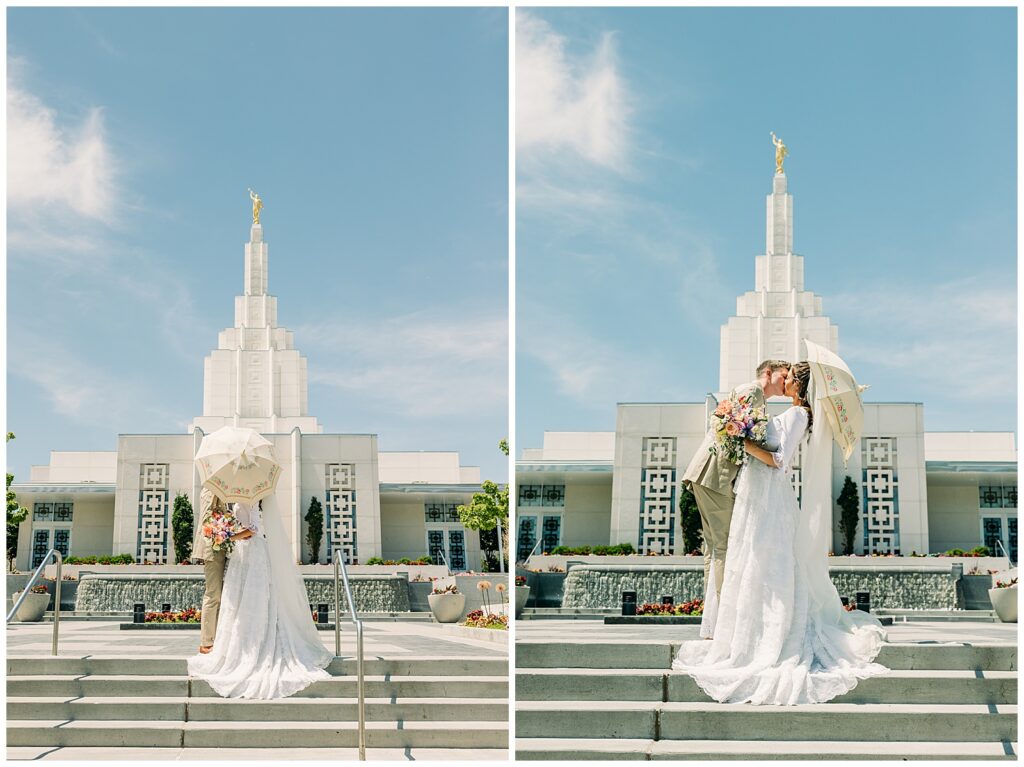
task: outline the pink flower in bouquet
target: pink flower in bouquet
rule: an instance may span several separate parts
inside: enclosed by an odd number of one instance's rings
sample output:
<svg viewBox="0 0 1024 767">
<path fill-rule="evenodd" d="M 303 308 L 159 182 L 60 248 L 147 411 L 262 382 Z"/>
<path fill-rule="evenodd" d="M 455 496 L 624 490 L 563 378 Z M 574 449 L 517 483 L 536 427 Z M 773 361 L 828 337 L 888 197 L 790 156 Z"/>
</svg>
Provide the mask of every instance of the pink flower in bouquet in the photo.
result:
<svg viewBox="0 0 1024 767">
<path fill-rule="evenodd" d="M 729 400 L 723 400 L 718 406 L 714 412 L 715 415 L 720 416 L 726 416 L 731 412 L 732 404 Z"/>
<path fill-rule="evenodd" d="M 727 434 L 732 437 L 737 436 L 741 434 L 743 430 L 741 426 L 734 421 L 729 421 L 726 425 L 725 429 Z"/>
</svg>

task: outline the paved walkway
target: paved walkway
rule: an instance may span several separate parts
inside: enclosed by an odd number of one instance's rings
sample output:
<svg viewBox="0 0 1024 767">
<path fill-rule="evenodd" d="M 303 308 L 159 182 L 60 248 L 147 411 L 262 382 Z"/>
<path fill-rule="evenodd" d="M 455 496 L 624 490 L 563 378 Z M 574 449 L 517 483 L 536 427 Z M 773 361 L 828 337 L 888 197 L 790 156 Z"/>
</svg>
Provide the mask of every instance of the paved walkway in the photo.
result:
<svg viewBox="0 0 1024 767">
<path fill-rule="evenodd" d="M 506 657 L 508 653 L 506 632 L 500 632 L 506 641 L 483 641 L 467 635 L 472 629 L 420 621 L 382 621 L 364 623 L 364 647 L 367 658 L 437 657 L 452 656 Z M 115 621 L 61 621 L 59 632 L 59 654 L 67 656 L 156 655 L 167 657 L 187 657 L 198 652 L 199 630 L 121 630 Z M 6 634 L 8 656 L 49 655 L 51 651 L 53 623 L 9 624 Z M 341 625 L 341 649 L 343 657 L 355 654 L 355 633 L 351 625 Z M 334 651 L 335 631 L 319 631 L 321 639 L 330 651 Z M 495 632 L 487 637 L 495 639 Z"/>
<path fill-rule="evenodd" d="M 657 640 L 671 642 L 698 639 L 699 625 L 606 625 L 600 620 L 567 620 L 545 619 L 518 622 L 515 627 L 516 641 L 579 642 L 607 642 L 642 643 Z M 886 628 L 889 643 L 919 642 L 924 643 L 941 643 L 1000 644 L 1017 642 L 1017 624 L 953 621 L 946 622 L 938 621 L 898 621 Z"/>
</svg>

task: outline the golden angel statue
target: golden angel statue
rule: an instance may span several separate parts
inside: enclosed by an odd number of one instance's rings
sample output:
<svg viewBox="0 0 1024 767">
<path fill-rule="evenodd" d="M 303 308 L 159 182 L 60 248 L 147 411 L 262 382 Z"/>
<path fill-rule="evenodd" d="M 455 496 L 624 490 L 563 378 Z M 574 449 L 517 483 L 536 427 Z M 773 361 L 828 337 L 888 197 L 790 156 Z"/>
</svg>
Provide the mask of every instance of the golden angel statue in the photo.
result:
<svg viewBox="0 0 1024 767">
<path fill-rule="evenodd" d="M 263 207 L 263 203 L 258 194 L 251 189 L 248 189 L 253 206 L 252 208 L 253 224 L 258 226 L 260 223 L 260 214 Z"/>
<path fill-rule="evenodd" d="M 784 158 L 788 155 L 788 150 L 782 140 L 778 138 L 774 132 L 771 132 L 772 142 L 775 147 L 776 174 L 784 174 L 783 165 Z"/>
</svg>

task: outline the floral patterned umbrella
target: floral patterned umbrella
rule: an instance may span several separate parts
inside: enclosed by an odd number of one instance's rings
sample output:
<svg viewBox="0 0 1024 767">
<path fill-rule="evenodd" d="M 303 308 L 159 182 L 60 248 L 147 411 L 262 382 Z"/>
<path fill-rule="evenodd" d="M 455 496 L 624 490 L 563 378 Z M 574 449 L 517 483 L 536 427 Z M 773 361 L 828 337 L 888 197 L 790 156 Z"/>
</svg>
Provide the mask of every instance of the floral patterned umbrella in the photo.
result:
<svg viewBox="0 0 1024 767">
<path fill-rule="evenodd" d="M 226 426 L 204 437 L 195 457 L 195 462 L 203 484 L 227 503 L 238 502 L 253 504 L 272 493 L 280 477 L 281 467 L 277 460 L 270 442 L 252 429 Z"/>
<path fill-rule="evenodd" d="M 843 453 L 844 462 L 848 460 L 863 430 L 864 411 L 861 393 L 869 387 L 857 383 L 850 369 L 840 357 L 827 349 L 805 339 L 807 358 L 814 381 L 816 399 L 821 406 L 832 429 L 833 437 Z"/>
</svg>

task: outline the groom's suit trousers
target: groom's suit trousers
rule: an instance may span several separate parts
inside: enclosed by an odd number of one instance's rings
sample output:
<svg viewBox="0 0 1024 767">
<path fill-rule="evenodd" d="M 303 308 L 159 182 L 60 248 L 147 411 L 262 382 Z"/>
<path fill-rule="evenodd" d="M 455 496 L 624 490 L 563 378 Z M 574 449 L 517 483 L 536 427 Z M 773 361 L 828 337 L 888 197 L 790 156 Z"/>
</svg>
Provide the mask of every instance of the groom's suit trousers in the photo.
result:
<svg viewBox="0 0 1024 767">
<path fill-rule="evenodd" d="M 226 553 L 223 549 L 219 551 L 213 551 L 211 543 L 206 542 L 204 553 L 204 566 L 205 588 L 200 617 L 201 631 L 200 646 L 205 647 L 213 645 L 215 638 L 226 564 Z"/>
<path fill-rule="evenodd" d="M 695 483 L 691 485 L 700 515 L 704 540 L 703 552 L 704 558 L 704 580 L 706 588 L 712 567 L 714 567 L 716 594 L 720 596 L 723 582 L 729 532 L 735 497 L 716 492 L 703 485 Z"/>
<path fill-rule="evenodd" d="M 192 551 L 192 559 L 202 559 L 204 566 L 205 590 L 201 610 L 201 631 L 200 646 L 207 647 L 214 644 L 226 563 L 226 551 L 213 551 L 212 542 L 202 534 L 203 526 L 212 510 L 225 509 L 223 502 L 212 493 L 208 488 L 204 487 L 200 494 L 199 515 L 194 527 L 194 537 Z"/>
</svg>

